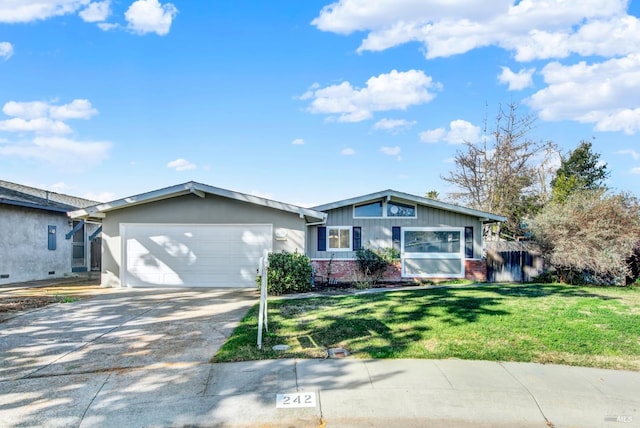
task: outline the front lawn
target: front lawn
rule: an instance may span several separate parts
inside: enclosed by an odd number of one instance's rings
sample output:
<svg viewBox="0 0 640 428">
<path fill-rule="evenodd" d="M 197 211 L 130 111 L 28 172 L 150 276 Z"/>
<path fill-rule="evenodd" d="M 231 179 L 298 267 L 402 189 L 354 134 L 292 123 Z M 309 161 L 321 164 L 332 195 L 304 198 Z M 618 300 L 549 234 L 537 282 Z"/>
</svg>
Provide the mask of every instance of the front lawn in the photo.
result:
<svg viewBox="0 0 640 428">
<path fill-rule="evenodd" d="M 263 350 L 258 350 L 256 344 L 258 306 L 252 308 L 214 358 L 215 362 L 253 360 L 288 357 L 305 358 L 323 358 L 328 348 L 345 348 L 356 358 L 420 358 L 431 359 L 454 358 L 481 360 L 553 363 L 608 368 L 640 370 L 640 288 L 595 288 L 542 284 L 523 285 L 483 285 L 471 287 L 419 288 L 415 290 L 304 299 L 284 299 L 270 298 L 268 308 L 269 333 L 263 336 Z M 292 347 L 288 352 L 272 351 L 271 346 L 284 343 Z"/>
</svg>

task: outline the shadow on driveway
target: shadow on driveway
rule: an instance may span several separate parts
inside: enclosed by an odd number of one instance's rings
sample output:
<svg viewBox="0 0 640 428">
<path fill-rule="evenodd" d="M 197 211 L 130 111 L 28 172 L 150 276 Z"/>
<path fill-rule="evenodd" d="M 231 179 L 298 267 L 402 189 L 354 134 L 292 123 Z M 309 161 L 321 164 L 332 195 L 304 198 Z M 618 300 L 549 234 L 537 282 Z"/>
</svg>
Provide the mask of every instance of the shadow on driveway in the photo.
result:
<svg viewBox="0 0 640 428">
<path fill-rule="evenodd" d="M 145 290 L 115 290 L 82 301 L 54 305 L 16 317 L 3 323 L 0 335 L 0 353 L 4 356 L 0 363 L 0 381 L 12 379 L 61 374 L 87 373 L 122 368 L 138 367 L 167 362 L 207 362 L 232 331 L 251 305 L 257 301 L 257 293 L 253 290 L 207 289 L 167 290 L 161 289 Z"/>
</svg>

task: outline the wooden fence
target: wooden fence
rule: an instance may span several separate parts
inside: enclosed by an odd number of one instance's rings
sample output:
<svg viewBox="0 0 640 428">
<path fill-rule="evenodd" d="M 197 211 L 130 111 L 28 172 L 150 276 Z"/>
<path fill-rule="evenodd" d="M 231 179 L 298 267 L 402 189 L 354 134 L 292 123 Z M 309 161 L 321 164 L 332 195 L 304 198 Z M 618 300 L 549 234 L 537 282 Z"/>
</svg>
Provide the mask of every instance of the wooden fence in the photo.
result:
<svg viewBox="0 0 640 428">
<path fill-rule="evenodd" d="M 486 254 L 487 268 L 487 278 L 488 282 L 529 282 L 542 273 L 544 268 L 542 255 L 538 247 L 534 244 L 527 242 L 512 242 L 498 241 L 496 242 L 486 242 L 487 250 Z"/>
</svg>

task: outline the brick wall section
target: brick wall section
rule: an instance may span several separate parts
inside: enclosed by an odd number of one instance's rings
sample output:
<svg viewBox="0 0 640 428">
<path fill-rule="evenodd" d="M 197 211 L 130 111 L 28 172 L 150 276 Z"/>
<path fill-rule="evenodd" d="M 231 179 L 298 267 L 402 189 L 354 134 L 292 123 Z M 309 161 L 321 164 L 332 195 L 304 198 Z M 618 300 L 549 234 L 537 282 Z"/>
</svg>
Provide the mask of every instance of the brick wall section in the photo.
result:
<svg viewBox="0 0 640 428">
<path fill-rule="evenodd" d="M 332 260 L 331 262 L 328 260 L 313 260 L 312 263 L 316 277 L 316 278 L 321 277 L 321 281 L 327 282 L 329 278 L 334 279 L 340 282 L 351 282 L 357 280 L 358 269 L 355 260 Z M 331 270 L 329 275 L 329 269 Z"/>
<path fill-rule="evenodd" d="M 465 260 L 465 278 L 471 280 L 479 282 L 486 282 L 487 278 L 487 269 L 486 260 L 482 259 L 483 260 Z"/>
<path fill-rule="evenodd" d="M 320 281 L 327 282 L 329 278 L 333 279 L 339 282 L 353 282 L 359 279 L 359 271 L 355 260 L 334 260 L 330 262 L 329 260 L 313 260 L 312 263 L 316 277 Z M 465 278 L 471 280 L 482 282 L 486 282 L 487 272 L 485 260 L 465 260 Z M 413 282 L 414 279 L 401 277 L 401 264 L 398 260 L 396 263 L 388 267 L 383 277 L 383 280 L 390 281 L 402 281 Z M 327 273 L 331 264 L 331 274 Z"/>
</svg>

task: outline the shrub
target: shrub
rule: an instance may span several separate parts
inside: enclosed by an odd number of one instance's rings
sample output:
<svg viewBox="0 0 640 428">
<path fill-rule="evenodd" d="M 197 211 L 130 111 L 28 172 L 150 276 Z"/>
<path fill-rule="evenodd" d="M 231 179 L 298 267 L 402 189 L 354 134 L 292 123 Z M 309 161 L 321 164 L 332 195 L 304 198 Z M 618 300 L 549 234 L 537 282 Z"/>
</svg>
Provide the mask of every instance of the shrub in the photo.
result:
<svg viewBox="0 0 640 428">
<path fill-rule="evenodd" d="M 556 272 L 554 271 L 549 270 L 545 270 L 540 274 L 536 276 L 532 279 L 532 282 L 537 283 L 555 283 L 560 282 L 559 278 Z"/>
<path fill-rule="evenodd" d="M 546 265 L 556 273 L 559 281 L 572 284 L 623 284 L 633 273 L 630 257 L 640 234 L 640 204 L 636 198 L 626 194 L 608 194 L 601 190 L 577 192 L 571 195 L 564 202 L 554 201 L 549 202 L 534 219 L 531 224 L 535 240 L 541 245 Z"/>
<path fill-rule="evenodd" d="M 626 285 L 638 284 L 640 277 L 640 241 L 637 241 L 635 244 L 631 253 L 626 260 L 628 269 L 626 280 Z"/>
<path fill-rule="evenodd" d="M 284 251 L 280 253 L 273 253 L 269 254 L 269 262 L 267 280 L 267 290 L 268 294 L 277 295 L 291 293 L 305 292 L 311 290 L 311 283 L 312 267 L 310 263 L 310 259 L 304 255 L 296 252 L 290 253 Z M 260 283 L 261 278 L 258 278 L 258 283 L 260 287 Z"/>
<path fill-rule="evenodd" d="M 385 249 L 378 250 L 364 249 L 360 249 L 356 251 L 356 262 L 358 267 L 364 278 L 363 283 L 367 285 L 374 284 L 381 279 L 388 266 L 393 259 L 393 252 Z"/>
</svg>

